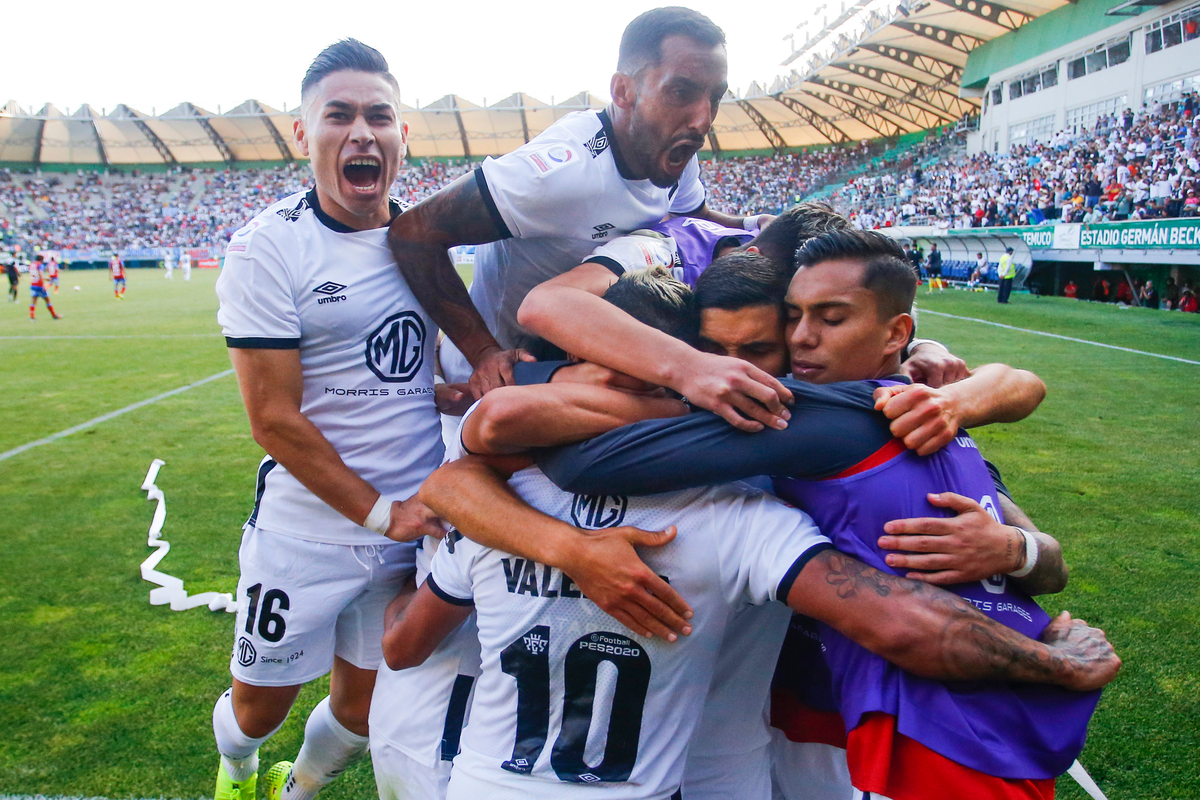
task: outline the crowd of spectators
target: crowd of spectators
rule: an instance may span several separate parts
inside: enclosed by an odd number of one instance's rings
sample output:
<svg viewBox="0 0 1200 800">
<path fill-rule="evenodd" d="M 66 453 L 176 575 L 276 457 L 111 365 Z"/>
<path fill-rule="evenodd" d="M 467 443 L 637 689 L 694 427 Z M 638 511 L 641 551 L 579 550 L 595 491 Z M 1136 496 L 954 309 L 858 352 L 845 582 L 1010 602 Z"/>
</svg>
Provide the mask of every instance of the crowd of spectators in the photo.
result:
<svg viewBox="0 0 1200 800">
<path fill-rule="evenodd" d="M 858 146 L 832 148 L 822 151 L 701 161 L 701 178 L 708 192 L 708 204 L 727 213 L 743 215 L 767 212 L 775 213 L 794 204 L 807 195 L 827 184 L 835 174 L 860 163 L 872 153 L 865 142 Z"/>
<path fill-rule="evenodd" d="M 7 250 L 20 246 L 22 251 L 94 249 L 111 250 L 163 247 L 211 248 L 219 254 L 233 232 L 269 204 L 314 184 L 308 167 L 294 166 L 229 170 L 177 168 L 167 173 L 81 171 L 70 173 L 36 175 L 0 169 L 0 240 Z M 467 165 L 430 162 L 403 165 L 391 194 L 411 203 L 419 201 L 469 169 Z"/>
<path fill-rule="evenodd" d="M 1078 133 L 1059 131 L 1049 142 L 1013 146 L 1010 153 L 963 156 L 896 173 L 866 175 L 851 181 L 835 195 L 835 205 L 852 216 L 857 227 L 870 229 L 910 224 L 930 224 L 959 228 L 1038 224 L 1048 221 L 1100 222 L 1195 216 L 1200 212 L 1198 144 L 1200 137 L 1200 98 L 1189 92 L 1178 101 L 1135 112 L 1131 109 L 1098 119 L 1094 126 Z"/>
<path fill-rule="evenodd" d="M 1064 286 L 1064 297 L 1166 310 L 1177 310 L 1190 313 L 1200 313 L 1200 301 L 1190 280 L 1185 278 L 1179 281 L 1173 276 L 1168 276 L 1161 294 L 1152 280 L 1143 280 L 1140 276 L 1128 277 L 1102 275 L 1094 279 L 1090 291 L 1071 280 Z"/>
</svg>

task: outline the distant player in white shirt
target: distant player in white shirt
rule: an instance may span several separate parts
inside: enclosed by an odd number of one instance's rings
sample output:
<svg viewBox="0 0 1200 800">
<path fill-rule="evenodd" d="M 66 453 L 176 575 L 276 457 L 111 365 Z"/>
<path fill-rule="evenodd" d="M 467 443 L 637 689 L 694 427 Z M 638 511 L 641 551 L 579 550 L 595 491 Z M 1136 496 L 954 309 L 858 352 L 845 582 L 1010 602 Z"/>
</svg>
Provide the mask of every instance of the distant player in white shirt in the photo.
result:
<svg viewBox="0 0 1200 800">
<path fill-rule="evenodd" d="M 368 710 L 381 653 L 383 611 L 413 570 L 416 537 L 441 532 L 436 519 L 414 498 L 418 487 L 443 458 L 439 416 L 434 402 L 433 343 L 438 332 L 404 282 L 385 244 L 386 226 L 401 210 L 386 194 L 404 156 L 408 126 L 400 120 L 398 86 L 380 53 L 352 39 L 329 46 L 310 66 L 301 87 L 302 108 L 294 132 L 299 152 L 310 158 L 317 186 L 270 206 L 232 236 L 217 288 L 222 326 L 256 441 L 269 453 L 258 469 L 255 509 L 245 526 L 240 552 L 239 606 L 231 665 L 233 685 L 215 704 L 213 722 L 220 763 L 214 800 L 248 800 L 255 796 L 258 747 L 282 725 L 302 685 L 332 671 L 330 696 L 320 702 L 307 721 L 304 743 L 294 765 L 281 761 L 266 774 L 269 800 L 307 800 L 367 749 Z"/>
<path fill-rule="evenodd" d="M 185 282 L 190 281 L 190 278 L 192 266 L 192 258 L 190 254 L 187 250 L 184 250 L 180 257 L 180 266 Z"/>
<path fill-rule="evenodd" d="M 176 259 L 175 255 L 171 250 L 167 250 L 164 257 L 165 279 L 169 280 L 173 280 L 173 273 L 176 263 Z"/>
<path fill-rule="evenodd" d="M 687 8 L 671 7 L 651 10 L 634 19 L 623 33 L 616 73 L 611 80 L 612 103 L 604 110 L 569 114 L 514 153 L 490 160 L 398 218 L 389 231 L 389 243 L 410 286 L 457 349 L 445 347 L 442 361 L 449 380 L 464 380 L 469 373 L 475 396 L 512 381 L 511 368 L 528 336 L 516 319 L 524 295 L 539 283 L 574 268 L 599 244 L 634 230 L 648 228 L 670 214 L 706 218 L 732 228 L 744 228 L 747 221 L 708 208 L 696 161 L 727 88 L 727 64 L 724 34 L 709 18 Z M 747 426 L 738 409 L 765 424 L 779 421 L 787 393 L 775 379 L 739 360 L 693 352 L 684 360 L 664 367 L 654 381 L 681 392 L 697 405 L 715 410 L 736 425 Z M 449 247 L 479 242 L 470 294 L 447 257 Z"/>
</svg>

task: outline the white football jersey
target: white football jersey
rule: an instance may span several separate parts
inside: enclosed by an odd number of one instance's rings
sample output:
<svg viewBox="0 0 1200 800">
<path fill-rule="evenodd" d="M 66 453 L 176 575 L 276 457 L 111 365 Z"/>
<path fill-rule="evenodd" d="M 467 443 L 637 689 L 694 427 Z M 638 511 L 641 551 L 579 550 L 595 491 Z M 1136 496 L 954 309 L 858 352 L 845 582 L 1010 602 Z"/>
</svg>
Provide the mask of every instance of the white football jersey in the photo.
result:
<svg viewBox="0 0 1200 800">
<path fill-rule="evenodd" d="M 355 232 L 320 211 L 315 191 L 294 194 L 266 209 L 232 236 L 216 288 L 220 303 L 218 318 L 230 348 L 298 349 L 303 373 L 302 413 L 320 430 L 349 468 L 387 497 L 402 500 L 415 494 L 426 477 L 440 464 L 443 452 L 439 416 L 434 403 L 433 348 L 438 332 L 405 283 L 386 244 L 387 227 Z M 250 521 L 259 528 L 308 540 L 338 544 L 391 544 L 389 539 L 357 525 L 310 492 L 269 454 L 259 466 L 255 508 Z"/>
<path fill-rule="evenodd" d="M 693 634 L 674 643 L 639 637 L 592 604 L 562 572 L 452 535 L 435 555 L 428 586 L 448 603 L 475 604 L 482 655 L 482 673 L 454 773 L 490 785 L 489 799 L 548 797 L 660 798 L 670 796 L 680 785 L 688 743 L 700 717 L 726 627 L 737 609 L 784 596 L 808 558 L 831 545 L 807 516 L 768 495 L 739 483 L 642 497 L 572 495 L 555 487 L 537 468 L 515 473 L 509 484 L 528 503 L 547 514 L 590 529 L 628 525 L 655 531 L 676 524 L 681 533 L 669 545 L 641 552 L 647 564 L 687 598 L 693 610 Z"/>
<path fill-rule="evenodd" d="M 462 729 L 468 719 L 475 680 L 480 672 L 480 650 L 474 613 L 447 637 L 422 664 L 403 670 L 392 670 L 384 663 L 380 665 L 370 707 L 369 725 L 372 738 L 379 738 L 430 769 L 443 760 L 452 760 L 457 753 Z M 426 535 L 420 542 L 416 554 L 416 583 L 419 588 L 429 575 L 432 560 L 441 543 L 439 539 Z M 460 433 L 456 432 L 447 448 L 445 462 L 453 461 L 464 456 Z M 462 418 L 463 422 L 479 404 L 478 400 Z"/>
<path fill-rule="evenodd" d="M 636 229 L 647 228 L 662 220 L 669 212 L 685 213 L 697 210 L 705 201 L 705 189 L 700 181 L 698 160 L 693 156 L 675 187 L 658 188 L 648 180 L 633 180 L 615 145 L 611 123 L 605 111 L 582 111 L 565 116 L 527 144 L 500 158 L 487 158 L 476 171 L 477 182 L 497 226 L 511 238 L 476 247 L 471 297 L 491 331 L 505 348 L 517 345 L 528 335 L 517 325 L 516 312 L 527 293 L 536 285 L 576 267 L 598 245 Z"/>
</svg>

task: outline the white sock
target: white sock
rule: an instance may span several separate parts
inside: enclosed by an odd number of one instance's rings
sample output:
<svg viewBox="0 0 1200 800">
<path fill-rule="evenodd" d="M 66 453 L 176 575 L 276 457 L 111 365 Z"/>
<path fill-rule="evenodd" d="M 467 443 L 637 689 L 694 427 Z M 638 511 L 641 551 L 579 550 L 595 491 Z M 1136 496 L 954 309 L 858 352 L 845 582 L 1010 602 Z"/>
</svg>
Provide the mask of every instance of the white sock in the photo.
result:
<svg viewBox="0 0 1200 800">
<path fill-rule="evenodd" d="M 218 751 L 221 756 L 222 763 L 232 780 L 239 782 L 246 780 L 257 771 L 258 765 L 257 749 L 277 731 L 278 727 L 266 736 L 259 738 L 249 737 L 243 732 L 238 723 L 233 708 L 230 689 L 225 691 L 216 702 L 213 712 L 213 729 Z"/>
<path fill-rule="evenodd" d="M 307 720 L 304 740 L 282 793 L 281 800 L 311 800 L 321 789 L 335 778 L 351 763 L 367 751 L 369 739 L 351 732 L 339 723 L 333 716 L 328 695 L 314 709 Z"/>
</svg>

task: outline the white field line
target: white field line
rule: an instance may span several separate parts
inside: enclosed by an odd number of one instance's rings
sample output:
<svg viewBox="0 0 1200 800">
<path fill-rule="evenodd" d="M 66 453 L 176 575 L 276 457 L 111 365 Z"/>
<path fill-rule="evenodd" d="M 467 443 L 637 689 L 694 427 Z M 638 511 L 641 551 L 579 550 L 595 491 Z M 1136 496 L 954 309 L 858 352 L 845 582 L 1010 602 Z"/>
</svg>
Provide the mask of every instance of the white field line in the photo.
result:
<svg viewBox="0 0 1200 800">
<path fill-rule="evenodd" d="M 919 315 L 934 315 L 958 320 L 975 322 L 1011 330 L 1070 341 L 1115 350 L 1195 365 L 1200 365 L 1200 361 L 1193 360 L 1129 348 L 1078 338 L 1031 329 L 1027 329 L 982 319 L 961 316 L 920 308 Z"/>
<path fill-rule="evenodd" d="M 0 462 L 38 446 L 48 444 L 70 435 L 97 425 L 122 415 L 232 374 L 234 369 L 228 369 L 187 385 L 163 393 L 107 413 L 44 438 L 24 444 L 13 449 L 0 453 Z M 8 796 L 0 795 L 0 800 L 4 800 Z"/>
<path fill-rule="evenodd" d="M 72 339 L 86 340 L 91 339 L 144 339 L 177 338 L 219 337 L 219 333 L 184 333 L 180 334 L 151 334 L 129 335 L 22 335 L 0 336 L 0 340 L 34 340 L 57 339 L 61 340 Z M 0 800 L 4 799 L 5 795 L 0 795 Z"/>
</svg>

